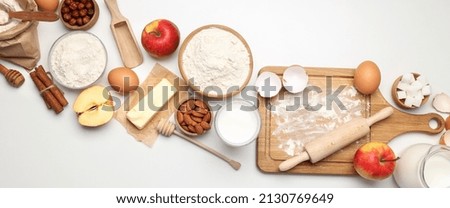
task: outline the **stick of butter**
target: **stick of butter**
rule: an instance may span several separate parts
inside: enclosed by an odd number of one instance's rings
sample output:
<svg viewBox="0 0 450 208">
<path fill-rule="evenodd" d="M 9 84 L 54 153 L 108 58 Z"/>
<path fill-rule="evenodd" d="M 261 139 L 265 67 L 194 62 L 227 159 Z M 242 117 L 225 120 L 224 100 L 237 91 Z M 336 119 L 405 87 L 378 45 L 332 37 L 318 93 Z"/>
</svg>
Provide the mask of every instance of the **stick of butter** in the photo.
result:
<svg viewBox="0 0 450 208">
<path fill-rule="evenodd" d="M 157 112 L 173 97 L 177 90 L 168 80 L 163 78 L 149 93 L 145 96 L 129 111 L 128 111 L 126 115 L 128 120 L 132 123 L 139 129 L 143 129 Z"/>
</svg>

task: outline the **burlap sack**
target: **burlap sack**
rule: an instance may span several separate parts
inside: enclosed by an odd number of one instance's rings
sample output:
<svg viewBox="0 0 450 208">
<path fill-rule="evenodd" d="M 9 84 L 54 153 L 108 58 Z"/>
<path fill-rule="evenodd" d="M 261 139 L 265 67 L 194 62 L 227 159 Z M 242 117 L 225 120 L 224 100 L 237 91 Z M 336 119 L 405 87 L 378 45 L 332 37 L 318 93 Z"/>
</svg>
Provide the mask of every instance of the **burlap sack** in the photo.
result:
<svg viewBox="0 0 450 208">
<path fill-rule="evenodd" d="M 28 69 L 31 69 L 35 67 L 40 58 L 40 52 L 38 36 L 37 29 L 38 21 L 25 21 L 20 23 L 15 27 L 9 30 L 0 33 L 0 59 L 19 65 Z M 37 10 L 37 6 L 33 0 L 17 0 L 22 8 L 29 11 Z"/>
</svg>

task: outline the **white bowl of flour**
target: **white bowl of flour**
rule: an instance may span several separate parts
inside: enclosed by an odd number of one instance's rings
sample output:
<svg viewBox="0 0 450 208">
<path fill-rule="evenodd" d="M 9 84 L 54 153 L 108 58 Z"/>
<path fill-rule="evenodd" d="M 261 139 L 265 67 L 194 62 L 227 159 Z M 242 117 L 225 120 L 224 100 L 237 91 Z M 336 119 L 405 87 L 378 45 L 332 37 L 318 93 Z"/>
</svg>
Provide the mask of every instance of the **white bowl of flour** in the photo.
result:
<svg viewBox="0 0 450 208">
<path fill-rule="evenodd" d="M 253 61 L 251 52 L 249 46 L 241 35 L 232 29 L 221 25 L 206 25 L 195 30 L 186 38 L 181 47 L 178 58 L 178 64 L 182 76 L 195 91 L 207 97 L 220 98 L 224 98 L 239 93 L 248 83 L 252 74 L 253 68 Z"/>
<path fill-rule="evenodd" d="M 49 60 L 50 71 L 53 77 L 57 82 L 66 87 L 72 89 L 83 89 L 95 83 L 101 76 L 105 70 L 107 62 L 107 53 L 103 44 L 99 38 L 91 33 L 83 31 L 73 31 L 65 34 L 55 41 L 50 51 Z"/>
</svg>

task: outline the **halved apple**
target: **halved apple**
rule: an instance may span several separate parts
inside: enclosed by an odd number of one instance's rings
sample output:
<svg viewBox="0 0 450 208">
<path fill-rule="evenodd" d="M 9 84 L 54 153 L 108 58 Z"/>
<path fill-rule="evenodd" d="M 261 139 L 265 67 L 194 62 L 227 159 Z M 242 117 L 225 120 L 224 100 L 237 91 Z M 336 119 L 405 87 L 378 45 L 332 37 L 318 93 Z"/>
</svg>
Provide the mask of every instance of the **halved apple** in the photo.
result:
<svg viewBox="0 0 450 208">
<path fill-rule="evenodd" d="M 78 117 L 78 121 L 81 125 L 89 127 L 95 127 L 103 125 L 109 122 L 113 118 L 114 112 L 114 107 L 113 103 L 112 98 L 109 92 L 105 87 L 96 85 L 86 89 L 80 93 L 74 103 L 73 108 Z"/>
</svg>

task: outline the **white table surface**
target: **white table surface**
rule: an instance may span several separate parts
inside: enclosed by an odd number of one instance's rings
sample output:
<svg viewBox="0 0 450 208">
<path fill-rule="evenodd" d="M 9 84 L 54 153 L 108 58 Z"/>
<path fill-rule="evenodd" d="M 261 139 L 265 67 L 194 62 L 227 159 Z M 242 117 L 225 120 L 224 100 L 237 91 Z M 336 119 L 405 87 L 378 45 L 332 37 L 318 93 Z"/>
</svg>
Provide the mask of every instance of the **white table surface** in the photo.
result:
<svg viewBox="0 0 450 208">
<path fill-rule="evenodd" d="M 238 0 L 216 1 L 197 0 L 189 1 L 168 1 L 118 0 L 121 12 L 128 18 L 138 40 L 145 24 L 157 18 L 164 18 L 173 21 L 180 29 L 182 41 L 192 31 L 201 26 L 213 23 L 227 25 L 240 33 L 250 45 L 254 60 L 253 82 L 259 69 L 265 66 L 299 64 L 305 66 L 354 68 L 363 60 L 370 59 L 377 63 L 382 73 L 381 91 L 391 104 L 389 91 L 392 83 L 396 77 L 404 73 L 414 71 L 426 75 L 432 84 L 433 93 L 443 92 L 450 93 L 448 82 L 450 78 L 450 1 L 442 0 L 417 1 L 403 0 L 391 1 L 387 0 L 367 1 L 352 0 L 344 1 L 242 1 Z M 243 166 L 237 172 L 225 163 L 186 141 L 175 137 L 166 138 L 160 137 L 152 149 L 134 140 L 117 121 L 113 121 L 101 128 L 87 129 L 80 126 L 73 111 L 68 106 L 59 116 L 47 110 L 32 81 L 23 69 L 19 69 L 26 77 L 26 82 L 21 88 L 15 89 L 9 86 L 5 80 L 0 79 L 0 187 L 281 187 L 397 187 L 392 178 L 376 182 L 368 181 L 356 176 L 279 175 L 261 173 L 256 166 L 256 141 L 243 148 L 228 148 L 212 131 L 201 141 L 239 161 Z M 101 13 L 97 24 L 89 31 L 101 38 L 108 50 L 108 70 L 122 65 L 110 28 L 110 14 L 103 1 L 98 0 Z M 67 32 L 61 22 L 39 24 L 38 28 L 42 58 L 40 64 L 47 66 L 48 50 L 57 38 Z M 409 145 L 419 142 L 437 143 L 439 135 L 410 134 L 397 137 L 390 144 L 398 154 Z M 142 80 L 153 66 L 157 62 L 179 74 L 176 54 L 166 59 L 158 60 L 150 57 L 140 46 L 144 54 L 144 63 L 135 69 Z M 64 90 L 71 106 L 80 91 Z M 425 107 L 411 113 L 422 113 L 435 112 L 429 101 Z M 107 71 L 97 83 L 107 85 Z M 2 61 L 8 68 L 20 68 Z"/>
</svg>

